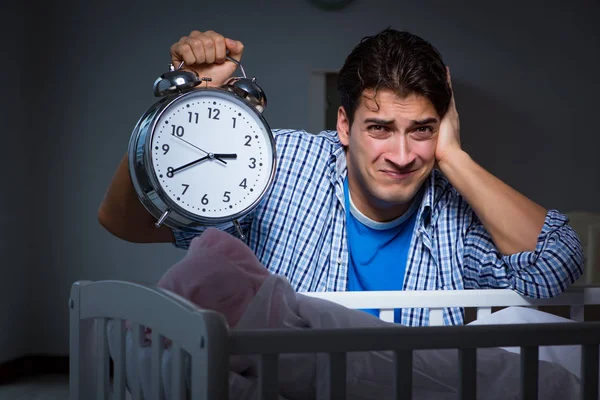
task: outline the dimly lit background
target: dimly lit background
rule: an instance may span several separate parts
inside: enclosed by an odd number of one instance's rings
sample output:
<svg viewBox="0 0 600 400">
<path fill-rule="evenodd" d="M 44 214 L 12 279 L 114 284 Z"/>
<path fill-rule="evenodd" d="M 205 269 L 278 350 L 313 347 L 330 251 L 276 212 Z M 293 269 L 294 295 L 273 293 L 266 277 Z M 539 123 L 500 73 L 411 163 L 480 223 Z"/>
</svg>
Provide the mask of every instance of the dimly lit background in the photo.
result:
<svg viewBox="0 0 600 400">
<path fill-rule="evenodd" d="M 269 1 L 145 1 L 64 2 L 2 10 L 3 92 L 1 163 L 3 180 L 0 300 L 0 363 L 27 354 L 67 355 L 68 351 L 68 301 L 70 286 L 76 280 L 119 279 L 154 283 L 169 266 L 185 254 L 169 244 L 140 245 L 123 242 L 102 229 L 97 220 L 97 209 L 115 170 L 126 149 L 135 122 L 154 101 L 151 84 L 168 67 L 170 45 L 194 29 L 212 29 L 245 43 L 243 63 L 248 74 L 256 76 L 269 98 L 266 116 L 272 128 L 314 128 L 320 125 L 314 114 L 315 74 L 337 71 L 357 41 L 386 27 L 409 30 L 431 41 L 442 53 L 452 72 L 464 146 L 475 160 L 509 184 L 542 205 L 565 212 L 579 210 L 600 212 L 600 173 L 598 113 L 600 85 L 599 3 L 595 1 L 513 1 L 481 2 L 356 0 L 345 9 L 335 12 L 321 10 L 307 0 Z"/>
</svg>

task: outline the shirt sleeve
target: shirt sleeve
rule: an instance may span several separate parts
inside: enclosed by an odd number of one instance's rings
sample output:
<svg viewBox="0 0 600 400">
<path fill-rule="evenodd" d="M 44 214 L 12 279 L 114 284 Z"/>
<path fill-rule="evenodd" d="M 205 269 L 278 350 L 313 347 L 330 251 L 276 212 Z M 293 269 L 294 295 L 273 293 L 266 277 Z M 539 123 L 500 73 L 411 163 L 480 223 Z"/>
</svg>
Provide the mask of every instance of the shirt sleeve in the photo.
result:
<svg viewBox="0 0 600 400">
<path fill-rule="evenodd" d="M 471 216 L 472 220 L 466 232 L 464 242 L 463 272 L 465 288 L 473 289 L 494 288 L 510 288 L 523 295 L 536 298 L 546 298 L 558 295 L 583 274 L 584 255 L 581 243 L 576 233 L 568 224 L 568 217 L 555 210 L 548 210 L 542 230 L 538 238 L 535 250 L 506 255 L 502 255 L 495 246 L 490 235 L 473 212 Z"/>
</svg>

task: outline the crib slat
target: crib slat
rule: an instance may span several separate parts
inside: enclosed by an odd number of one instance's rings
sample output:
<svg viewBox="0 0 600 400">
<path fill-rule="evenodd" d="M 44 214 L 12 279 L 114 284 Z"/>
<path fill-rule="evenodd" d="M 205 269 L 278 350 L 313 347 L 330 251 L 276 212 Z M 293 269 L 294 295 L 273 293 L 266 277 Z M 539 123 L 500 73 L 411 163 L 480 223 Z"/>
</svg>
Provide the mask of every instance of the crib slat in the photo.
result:
<svg viewBox="0 0 600 400">
<path fill-rule="evenodd" d="M 432 326 L 442 326 L 443 324 L 443 309 L 430 309 L 429 316 L 429 325 Z"/>
<path fill-rule="evenodd" d="M 599 362 L 599 347 L 597 343 L 592 345 L 583 345 L 582 348 L 581 384 L 583 389 L 581 398 L 584 400 L 598 400 L 598 384 Z"/>
<path fill-rule="evenodd" d="M 328 373 L 328 391 L 329 395 L 325 397 L 332 400 L 337 399 L 346 399 L 346 393 L 346 353 L 328 353 L 328 360 L 329 364 Z"/>
<path fill-rule="evenodd" d="M 109 359 L 108 346 L 106 334 L 106 330 L 107 322 L 106 318 L 96 318 L 96 344 L 97 348 L 96 369 L 97 374 L 96 376 L 97 380 L 96 387 L 96 399 L 109 400 Z"/>
<path fill-rule="evenodd" d="M 395 400 L 401 400 L 403 399 L 408 400 L 412 399 L 412 375 L 413 353 L 409 350 L 404 350 L 402 351 L 394 351 L 394 357 L 395 373 L 394 386 Z"/>
<path fill-rule="evenodd" d="M 584 322 L 584 316 L 585 306 L 583 305 L 574 305 L 570 306 L 570 314 L 569 318 L 575 321 L 580 322 Z"/>
<path fill-rule="evenodd" d="M 126 378 L 125 349 L 125 335 L 124 324 L 122 320 L 118 320 L 115 326 L 115 331 L 117 339 L 115 346 L 115 350 L 113 355 L 114 359 L 114 376 L 113 399 L 116 400 L 125 400 L 125 382 Z"/>
<path fill-rule="evenodd" d="M 163 400 L 163 387 L 161 373 L 161 362 L 163 346 L 163 337 L 155 330 L 152 331 L 151 358 L 151 399 L 156 400 Z"/>
<path fill-rule="evenodd" d="M 379 314 L 379 318 L 384 321 L 389 322 L 394 322 L 394 309 L 381 309 Z"/>
<path fill-rule="evenodd" d="M 538 347 L 521 347 L 521 399 L 538 399 L 538 366 L 539 351 Z"/>
<path fill-rule="evenodd" d="M 479 319 L 492 314 L 492 307 L 481 307 L 477 308 L 477 319 Z"/>
<path fill-rule="evenodd" d="M 209 393 L 208 384 L 209 375 L 207 369 L 209 366 L 206 362 L 206 360 L 202 358 L 200 351 L 196 351 L 191 354 L 191 374 L 190 376 L 195 378 L 190 380 L 191 388 L 191 399 L 196 400 L 210 400 L 212 393 Z M 204 377 L 201 379 L 198 377 Z"/>
<path fill-rule="evenodd" d="M 134 400 L 142 400 L 141 394 L 140 367 L 139 350 L 144 337 L 144 328 L 138 324 L 132 324 L 132 328 L 131 332 L 132 338 L 132 363 L 133 367 L 132 376 L 132 382 L 130 382 L 130 387 L 132 398 Z"/>
<path fill-rule="evenodd" d="M 184 362 L 183 351 L 179 345 L 173 342 L 171 349 L 172 357 L 172 398 L 175 400 L 185 400 L 185 389 Z"/>
<path fill-rule="evenodd" d="M 459 391 L 461 400 L 475 400 L 477 391 L 476 380 L 476 348 L 465 348 L 459 350 L 459 362 L 460 366 L 459 375 Z"/>
<path fill-rule="evenodd" d="M 259 395 L 258 398 L 262 400 L 277 400 L 278 394 L 278 354 L 262 354 L 259 356 L 258 369 L 258 391 Z"/>
</svg>

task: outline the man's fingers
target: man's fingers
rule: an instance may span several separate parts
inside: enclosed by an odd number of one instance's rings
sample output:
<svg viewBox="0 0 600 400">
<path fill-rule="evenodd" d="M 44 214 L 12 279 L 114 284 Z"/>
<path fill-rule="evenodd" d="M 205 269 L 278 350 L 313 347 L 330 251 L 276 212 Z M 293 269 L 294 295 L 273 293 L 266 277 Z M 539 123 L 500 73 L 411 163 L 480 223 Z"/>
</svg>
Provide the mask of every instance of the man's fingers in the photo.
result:
<svg viewBox="0 0 600 400">
<path fill-rule="evenodd" d="M 177 61 L 182 60 L 187 66 L 199 65 L 207 63 L 209 64 L 214 62 L 214 46 L 205 47 L 205 42 L 199 38 L 193 38 L 189 37 L 182 42 L 173 45 L 171 49 L 172 60 Z"/>
<path fill-rule="evenodd" d="M 225 59 L 226 49 L 225 42 L 225 38 L 221 35 L 211 30 L 205 32 L 193 31 L 190 34 L 188 40 L 194 43 L 193 49 L 195 53 L 202 54 L 202 63 L 211 64 L 216 63 L 222 63 Z M 198 64 L 200 64 L 198 59 Z"/>
<path fill-rule="evenodd" d="M 450 69 L 447 65 L 446 67 L 446 70 L 447 82 L 450 87 L 450 89 L 452 89 L 452 85 L 451 78 Z"/>
<path fill-rule="evenodd" d="M 172 59 L 177 60 L 182 59 L 186 64 L 190 65 L 211 64 L 215 62 L 216 54 L 215 46 L 216 48 L 215 40 L 211 35 L 197 31 L 192 31 L 189 36 L 183 37 L 175 44 L 171 48 Z M 224 52 L 224 38 L 221 44 L 223 48 L 220 52 Z"/>
<path fill-rule="evenodd" d="M 215 60 L 215 45 L 212 39 L 206 36 L 201 39 L 201 45 L 198 46 L 203 48 L 204 56 L 204 62 L 208 64 L 213 64 Z"/>
<path fill-rule="evenodd" d="M 227 55 L 240 62 L 244 47 L 242 42 L 227 38 L 220 34 L 210 30 L 205 32 L 194 30 L 187 36 L 182 37 L 179 42 L 171 46 L 171 58 L 174 63 L 183 61 L 188 65 L 221 63 L 225 62 Z"/>
<path fill-rule="evenodd" d="M 189 37 L 186 42 L 191 48 L 195 58 L 195 64 L 199 65 L 210 62 L 209 60 L 210 54 L 207 54 L 207 50 L 204 44 L 204 41 L 202 37 Z"/>
<path fill-rule="evenodd" d="M 183 60 L 186 65 L 190 66 L 196 63 L 196 57 L 190 45 L 188 44 L 178 43 L 171 46 L 171 59 L 173 64 L 176 69 Z"/>
<path fill-rule="evenodd" d="M 205 33 L 208 40 L 205 42 L 205 46 L 211 46 L 214 50 L 214 62 L 219 63 L 223 63 L 226 59 L 227 48 L 226 47 L 225 39 L 222 35 L 217 33 L 213 31 L 208 31 Z"/>
<path fill-rule="evenodd" d="M 447 77 L 447 82 L 451 91 L 450 107 L 455 110 L 456 110 L 455 100 L 454 95 L 453 87 L 452 86 L 450 69 L 447 65 L 446 67 Z"/>
<path fill-rule="evenodd" d="M 242 42 L 228 38 L 224 40 L 226 41 L 225 42 L 228 52 L 229 50 L 229 56 L 238 61 L 242 60 L 241 59 L 244 48 L 244 46 Z"/>
</svg>

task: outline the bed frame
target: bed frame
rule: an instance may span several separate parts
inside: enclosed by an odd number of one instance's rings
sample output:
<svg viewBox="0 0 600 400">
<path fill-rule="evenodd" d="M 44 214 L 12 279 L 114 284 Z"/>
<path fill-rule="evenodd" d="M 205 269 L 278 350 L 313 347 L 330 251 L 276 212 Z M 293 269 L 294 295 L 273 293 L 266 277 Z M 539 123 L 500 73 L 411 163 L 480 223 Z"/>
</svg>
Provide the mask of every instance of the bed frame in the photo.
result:
<svg viewBox="0 0 600 400">
<path fill-rule="evenodd" d="M 143 338 L 145 326 L 152 328 L 151 367 L 153 400 L 161 400 L 160 360 L 163 349 L 161 337 L 172 339 L 172 391 L 174 399 L 211 400 L 228 398 L 228 364 L 230 355 L 239 354 L 255 355 L 259 361 L 259 399 L 277 399 L 278 375 L 278 355 L 288 353 L 327 353 L 329 358 L 328 395 L 330 399 L 346 398 L 346 352 L 388 350 L 395 354 L 395 399 L 412 399 L 412 374 L 412 351 L 422 349 L 458 349 L 460 366 L 460 400 L 476 399 L 476 349 L 490 347 L 521 347 L 521 390 L 523 399 L 536 399 L 538 389 L 538 347 L 550 345 L 582 345 L 582 399 L 598 400 L 600 322 L 584 322 L 584 306 L 600 304 L 600 288 L 572 288 L 558 297 L 547 299 L 530 299 L 509 290 L 479 290 L 457 291 L 304 293 L 313 296 L 328 299 L 352 308 L 380 308 L 380 318 L 391 321 L 394 308 L 430 308 L 430 325 L 441 325 L 443 308 L 452 307 L 477 308 L 477 317 L 491 313 L 493 307 L 518 306 L 570 306 L 570 318 L 580 322 L 571 324 L 544 324 L 418 327 L 405 329 L 395 327 L 304 330 L 228 330 L 224 317 L 217 312 L 200 309 L 181 297 L 157 287 L 122 281 L 80 281 L 73 284 L 69 301 L 70 315 L 70 399 L 109 399 L 124 400 L 126 395 L 125 372 L 125 319 L 133 322 L 133 358 L 138 359 L 137 350 Z M 118 341 L 114 354 L 114 379 L 110 379 L 110 365 L 106 329 L 108 319 L 122 320 L 117 326 Z M 183 372 L 185 353 L 189 355 L 192 379 L 190 396 L 186 396 Z M 136 400 L 141 398 L 139 370 L 135 369 L 129 395 Z"/>
</svg>

